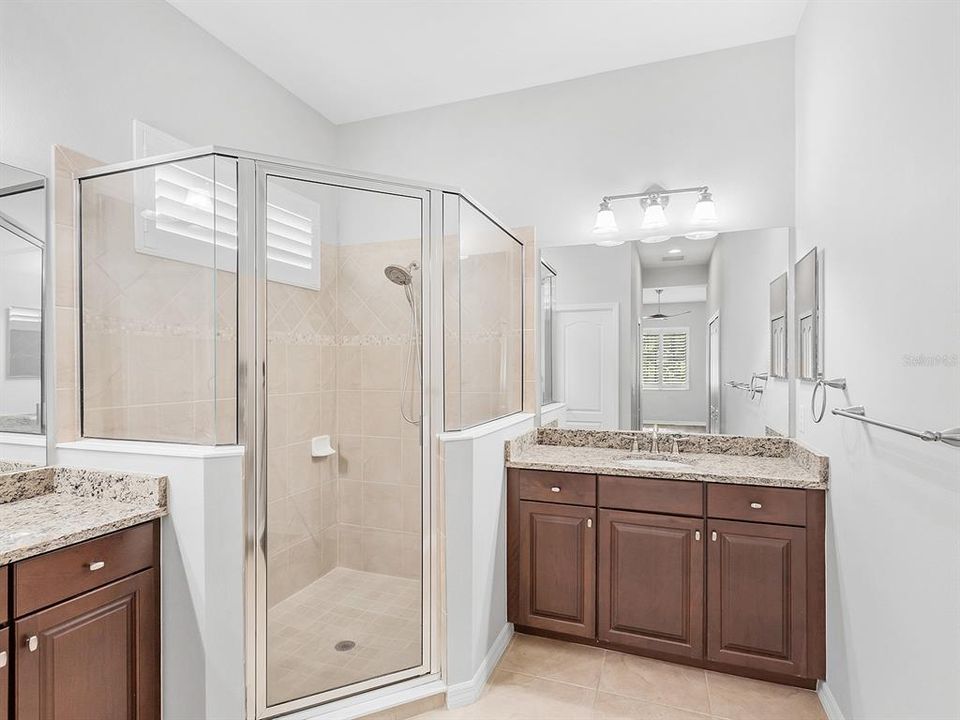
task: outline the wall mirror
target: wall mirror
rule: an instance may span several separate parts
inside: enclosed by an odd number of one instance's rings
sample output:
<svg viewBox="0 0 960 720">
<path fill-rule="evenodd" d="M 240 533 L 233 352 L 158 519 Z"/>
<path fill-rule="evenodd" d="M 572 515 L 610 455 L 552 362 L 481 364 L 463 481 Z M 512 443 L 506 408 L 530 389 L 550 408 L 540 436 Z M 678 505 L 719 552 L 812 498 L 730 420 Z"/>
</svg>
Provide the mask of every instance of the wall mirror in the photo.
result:
<svg viewBox="0 0 960 720">
<path fill-rule="evenodd" d="M 550 269 L 551 313 L 541 313 L 541 339 L 550 349 L 542 354 L 544 376 L 548 362 L 552 373 L 552 399 L 566 403 L 561 426 L 589 429 L 635 429 L 744 435 L 790 435 L 790 410 L 787 282 L 791 248 L 789 227 L 767 229 L 646 238 L 613 246 L 591 244 L 543 248 L 540 255 Z"/>
<path fill-rule="evenodd" d="M 815 380 L 818 374 L 821 352 L 819 345 L 819 274 L 817 248 L 813 248 L 808 253 L 798 260 L 795 266 L 795 303 L 797 319 L 798 375 L 801 380 Z"/>
<path fill-rule="evenodd" d="M 785 271 L 770 283 L 770 295 L 769 299 L 770 317 L 770 329 L 769 333 L 770 345 L 770 377 L 787 378 L 787 315 L 788 293 L 788 276 Z"/>
<path fill-rule="evenodd" d="M 44 285 L 46 214 L 46 182 L 43 176 L 0 162 L 0 472 L 19 469 L 25 466 L 45 464 L 46 455 L 44 381 Z"/>
</svg>

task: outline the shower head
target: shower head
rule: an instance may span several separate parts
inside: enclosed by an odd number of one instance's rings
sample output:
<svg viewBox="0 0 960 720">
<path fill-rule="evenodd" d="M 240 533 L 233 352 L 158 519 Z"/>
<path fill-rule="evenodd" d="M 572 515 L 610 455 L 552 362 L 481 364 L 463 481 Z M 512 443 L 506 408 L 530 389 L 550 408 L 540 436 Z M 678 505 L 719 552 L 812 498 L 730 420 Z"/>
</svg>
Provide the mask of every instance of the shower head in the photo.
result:
<svg viewBox="0 0 960 720">
<path fill-rule="evenodd" d="M 410 285 L 413 280 L 412 272 L 418 268 L 417 263 L 413 263 L 407 268 L 397 265 L 389 265 L 384 269 L 384 273 L 387 278 L 395 284 L 403 286 Z"/>
</svg>

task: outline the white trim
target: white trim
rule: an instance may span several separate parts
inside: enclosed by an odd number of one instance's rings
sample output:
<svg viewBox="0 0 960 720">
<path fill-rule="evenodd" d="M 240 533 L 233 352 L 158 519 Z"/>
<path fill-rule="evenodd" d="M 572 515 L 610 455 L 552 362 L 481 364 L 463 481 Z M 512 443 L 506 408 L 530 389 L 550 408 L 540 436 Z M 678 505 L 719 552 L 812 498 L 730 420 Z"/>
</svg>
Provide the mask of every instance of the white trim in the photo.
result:
<svg viewBox="0 0 960 720">
<path fill-rule="evenodd" d="M 213 446 L 155 442 L 115 440 L 88 438 L 82 440 L 57 444 L 57 450 L 78 450 L 82 451 L 124 453 L 131 454 L 204 459 L 208 458 L 241 456 L 244 452 L 244 446 L 240 445 L 220 446 Z"/>
<path fill-rule="evenodd" d="M 832 692 L 826 682 L 822 680 L 818 682 L 817 694 L 828 720 L 845 720 L 844 716 Z"/>
<path fill-rule="evenodd" d="M 534 413 L 519 412 L 463 430 L 438 433 L 438 440 L 443 443 L 463 441 L 470 441 L 496 433 L 527 421 L 534 418 Z"/>
<path fill-rule="evenodd" d="M 34 434 L 0 431 L 0 445 L 7 444 L 12 445 L 35 446 L 46 446 L 46 436 L 42 434 Z"/>
<path fill-rule="evenodd" d="M 393 708 L 442 693 L 447 689 L 439 675 L 428 675 L 409 681 L 366 692 L 361 695 L 349 697 L 323 705 L 284 715 L 284 720 L 350 720 Z"/>
<path fill-rule="evenodd" d="M 452 709 L 469 705 L 478 700 L 490 677 L 508 646 L 514 631 L 513 623 L 507 623 L 501 631 L 471 680 L 449 686 L 447 690 L 447 708 Z"/>
</svg>

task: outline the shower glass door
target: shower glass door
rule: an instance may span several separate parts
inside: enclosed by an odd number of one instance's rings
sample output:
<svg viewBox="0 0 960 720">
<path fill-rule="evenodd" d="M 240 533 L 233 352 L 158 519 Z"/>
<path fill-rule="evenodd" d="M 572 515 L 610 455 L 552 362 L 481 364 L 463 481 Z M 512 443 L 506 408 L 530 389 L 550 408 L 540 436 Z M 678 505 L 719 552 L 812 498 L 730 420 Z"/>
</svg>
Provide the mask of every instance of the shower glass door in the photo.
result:
<svg viewBox="0 0 960 720">
<path fill-rule="evenodd" d="M 429 192 L 258 162 L 257 271 L 260 300 L 258 341 L 265 361 L 259 401 L 261 456 L 258 460 L 257 657 L 257 715 L 267 717 L 429 673 L 429 487 L 424 448 L 422 268 L 429 220 Z"/>
</svg>

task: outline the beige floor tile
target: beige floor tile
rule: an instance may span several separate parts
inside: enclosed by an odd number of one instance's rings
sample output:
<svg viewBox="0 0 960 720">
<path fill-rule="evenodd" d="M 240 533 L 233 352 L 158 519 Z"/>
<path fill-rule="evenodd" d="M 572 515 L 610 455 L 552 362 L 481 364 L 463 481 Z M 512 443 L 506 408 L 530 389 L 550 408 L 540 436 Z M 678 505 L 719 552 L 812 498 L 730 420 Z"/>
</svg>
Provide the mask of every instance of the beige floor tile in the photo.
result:
<svg viewBox="0 0 960 720">
<path fill-rule="evenodd" d="M 529 635 L 516 634 L 498 666 L 501 669 L 569 683 L 591 688 L 597 688 L 605 651 L 601 649 Z"/>
<path fill-rule="evenodd" d="M 478 702 L 467 707 L 458 709 L 442 717 L 469 720 L 581 720 L 592 718 L 592 707 L 595 695 L 595 690 L 502 670 L 496 670 Z"/>
<path fill-rule="evenodd" d="M 704 670 L 613 652 L 607 652 L 601 673 L 599 691 L 703 713 L 709 713 L 709 704 Z"/>
<path fill-rule="evenodd" d="M 599 692 L 597 696 L 594 705 L 593 717 L 597 720 L 708 720 L 708 716 L 687 710 L 651 703 L 640 700 Z"/>
<path fill-rule="evenodd" d="M 714 715 L 729 720 L 826 720 L 826 716 L 815 692 L 797 688 L 708 671 L 707 678 L 711 710 Z"/>
</svg>

